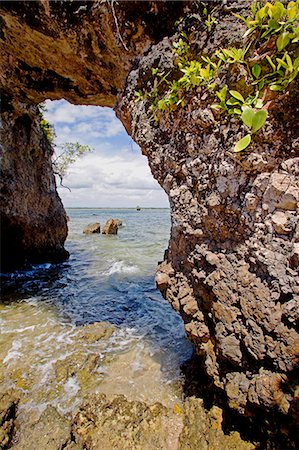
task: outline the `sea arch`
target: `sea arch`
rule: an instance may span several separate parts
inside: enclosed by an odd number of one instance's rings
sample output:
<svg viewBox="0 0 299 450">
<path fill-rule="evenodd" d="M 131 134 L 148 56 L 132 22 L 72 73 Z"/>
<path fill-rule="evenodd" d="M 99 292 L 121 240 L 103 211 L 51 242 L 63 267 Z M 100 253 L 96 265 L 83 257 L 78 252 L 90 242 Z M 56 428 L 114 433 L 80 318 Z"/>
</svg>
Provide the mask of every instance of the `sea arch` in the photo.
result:
<svg viewBox="0 0 299 450">
<path fill-rule="evenodd" d="M 207 95 L 190 96 L 187 108 L 178 110 L 172 115 L 165 114 L 158 123 L 153 119 L 147 102 L 135 103 L 135 92 L 148 84 L 152 67 L 158 66 L 163 70 L 173 69 L 172 38 L 183 22 L 189 30 L 195 46 L 201 52 L 215 51 L 218 47 L 239 45 L 245 30 L 230 12 L 248 12 L 249 2 L 233 3 L 232 7 L 224 2 L 217 3 L 216 27 L 207 26 L 190 2 L 68 2 L 51 2 L 41 0 L 36 2 L 2 2 L 1 62 L 4 69 L 0 79 L 4 90 L 2 98 L 2 200 L 4 262 L 15 263 L 13 254 L 20 260 L 39 258 L 63 259 L 67 256 L 63 246 L 67 231 L 65 213 L 57 195 L 51 165 L 51 150 L 45 142 L 37 120 L 36 104 L 46 99 L 66 99 L 75 104 L 87 104 L 113 107 L 127 130 L 147 157 L 154 176 L 169 196 L 172 219 L 170 244 L 157 276 L 157 283 L 163 294 L 184 319 L 186 332 L 202 359 L 205 370 L 216 387 L 224 391 L 230 407 L 243 414 L 259 411 L 275 411 L 291 427 L 295 417 L 296 389 L 296 362 L 298 358 L 298 264 L 299 260 L 298 235 L 298 175 L 299 171 L 298 134 L 298 83 L 296 78 L 284 94 L 274 94 L 268 106 L 268 125 L 256 135 L 250 152 L 239 155 L 231 154 L 232 145 L 243 130 L 233 121 L 227 121 L 212 113 Z M 246 87 L 246 80 L 239 71 L 230 74 L 230 82 Z"/>
</svg>

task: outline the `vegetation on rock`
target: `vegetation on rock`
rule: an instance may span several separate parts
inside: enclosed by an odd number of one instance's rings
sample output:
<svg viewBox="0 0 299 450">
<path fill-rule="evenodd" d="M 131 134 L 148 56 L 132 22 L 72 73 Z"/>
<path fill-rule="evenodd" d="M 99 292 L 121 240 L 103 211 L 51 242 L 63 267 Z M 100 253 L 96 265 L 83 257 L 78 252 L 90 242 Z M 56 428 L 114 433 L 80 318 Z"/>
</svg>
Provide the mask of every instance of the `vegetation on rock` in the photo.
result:
<svg viewBox="0 0 299 450">
<path fill-rule="evenodd" d="M 237 14 L 233 14 L 247 25 L 247 30 L 242 38 L 246 39 L 242 48 L 221 48 L 215 51 L 211 56 L 203 55 L 196 55 L 196 59 L 193 58 L 189 36 L 182 30 L 180 40 L 173 42 L 173 52 L 175 59 L 175 68 L 166 73 L 155 67 L 151 69 L 153 79 L 151 90 L 146 92 L 140 90 L 136 92 L 136 101 L 147 99 L 151 102 L 151 110 L 155 119 L 159 121 L 159 112 L 172 111 L 188 104 L 188 97 L 205 92 L 218 99 L 218 103 L 211 104 L 211 108 L 221 114 L 233 116 L 241 122 L 247 131 L 246 135 L 237 142 L 234 147 L 234 152 L 240 152 L 246 149 L 252 140 L 251 136 L 262 128 L 266 122 L 268 114 L 267 110 L 271 101 L 271 91 L 284 91 L 299 74 L 299 53 L 298 49 L 299 33 L 299 1 L 291 1 L 285 6 L 280 2 L 261 4 L 255 1 L 251 7 L 251 15 L 247 17 Z M 238 91 L 225 83 L 226 75 L 233 70 L 241 71 L 244 82 Z M 207 18 L 205 23 L 209 30 L 218 22 L 205 8 L 203 13 Z"/>
<path fill-rule="evenodd" d="M 63 180 L 67 174 L 69 169 L 76 161 L 87 153 L 92 151 L 92 148 L 89 146 L 80 144 L 79 142 L 67 142 L 59 145 L 55 144 L 54 140 L 56 136 L 55 129 L 53 125 L 48 122 L 43 113 L 46 111 L 46 107 L 44 103 L 39 105 L 39 113 L 40 125 L 42 130 L 45 137 L 49 143 L 54 149 L 54 155 L 58 154 L 52 161 L 52 165 L 54 174 L 60 179 L 60 185 L 70 190 L 68 187 L 62 184 Z"/>
</svg>

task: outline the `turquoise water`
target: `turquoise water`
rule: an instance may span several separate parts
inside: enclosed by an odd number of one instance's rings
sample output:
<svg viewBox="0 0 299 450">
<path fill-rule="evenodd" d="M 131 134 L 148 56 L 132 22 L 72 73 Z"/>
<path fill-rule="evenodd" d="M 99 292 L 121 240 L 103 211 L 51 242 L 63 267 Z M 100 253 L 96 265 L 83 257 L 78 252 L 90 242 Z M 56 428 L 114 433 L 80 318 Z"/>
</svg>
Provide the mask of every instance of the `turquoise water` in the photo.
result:
<svg viewBox="0 0 299 450">
<path fill-rule="evenodd" d="M 89 324 L 104 321 L 116 326 L 117 330 L 113 338 L 103 342 L 97 351 L 114 357 L 114 370 L 105 369 L 107 375 L 104 382 L 108 391 L 113 385 L 112 394 L 116 392 L 122 382 L 125 395 L 129 392 L 137 398 L 155 397 L 154 392 L 146 392 L 155 380 L 160 385 L 156 400 L 172 394 L 161 393 L 162 386 L 180 381 L 180 365 L 192 355 L 192 347 L 186 339 L 181 318 L 162 297 L 154 282 L 154 275 L 158 261 L 163 260 L 163 255 L 168 243 L 170 227 L 170 214 L 168 209 L 140 210 L 69 209 L 69 235 L 65 246 L 70 251 L 70 259 L 62 264 L 45 264 L 7 275 L 3 282 L 0 321 L 2 336 L 0 343 L 0 357 L 5 363 L 2 370 L 13 373 L 28 360 L 28 349 L 31 348 L 30 365 L 41 377 L 32 381 L 30 389 L 35 390 L 43 383 L 51 383 L 51 369 L 57 359 L 62 359 L 72 351 L 71 344 L 77 330 Z M 93 222 L 100 222 L 102 228 L 109 217 L 121 219 L 123 224 L 117 235 L 83 234 L 84 227 Z M 79 389 L 74 378 L 68 380 L 71 398 L 77 397 Z M 16 382 L 5 378 L 5 387 L 15 387 Z M 115 372 L 124 370 L 120 383 Z M 148 373 L 149 379 L 140 377 L 140 367 L 144 368 L 142 377 Z M 23 378 L 27 380 L 33 374 L 23 373 Z M 55 405 L 62 401 L 58 396 L 55 400 Z M 173 398 L 177 395 L 173 390 Z"/>
</svg>

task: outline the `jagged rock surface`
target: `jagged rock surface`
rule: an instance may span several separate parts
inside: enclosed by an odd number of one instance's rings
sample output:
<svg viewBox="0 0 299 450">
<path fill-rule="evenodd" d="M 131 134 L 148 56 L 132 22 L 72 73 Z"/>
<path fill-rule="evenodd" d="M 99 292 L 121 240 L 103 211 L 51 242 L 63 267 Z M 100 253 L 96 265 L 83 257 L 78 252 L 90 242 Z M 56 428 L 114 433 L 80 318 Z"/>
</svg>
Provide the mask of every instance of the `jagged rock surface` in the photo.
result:
<svg viewBox="0 0 299 450">
<path fill-rule="evenodd" d="M 298 86 L 295 81 L 288 93 L 272 97 L 268 124 L 254 137 L 250 152 L 243 156 L 232 155 L 229 151 L 242 132 L 237 123 L 214 115 L 209 106 L 212 99 L 198 91 L 198 95 L 190 97 L 188 107 L 160 117 L 159 124 L 152 119 L 148 102 L 135 103 L 135 91 L 152 84 L 151 67 L 158 67 L 161 71 L 173 68 L 172 42 L 178 35 L 167 39 L 175 19 L 179 17 L 183 3 L 145 2 L 119 2 L 115 20 L 111 2 L 68 2 L 2 2 L 3 21 L 1 59 L 4 70 L 1 74 L 1 83 L 4 87 L 3 105 L 6 114 L 11 114 L 17 101 L 35 104 L 47 98 L 56 99 L 64 97 L 74 103 L 112 106 L 118 91 L 123 90 L 115 111 L 147 157 L 154 176 L 169 195 L 172 218 L 171 238 L 165 261 L 160 267 L 157 281 L 166 298 L 183 317 L 187 334 L 204 360 L 206 371 L 217 386 L 225 391 L 230 406 L 243 413 L 256 408 L 278 410 L 285 414 L 295 415 L 295 366 L 298 355 L 298 335 L 295 328 L 298 320 L 298 237 L 297 216 L 299 159 Z M 192 36 L 194 48 L 207 54 L 218 46 L 237 46 L 242 40 L 242 27 L 230 12 L 237 12 L 240 4 L 235 2 L 216 11 L 218 24 L 211 34 L 198 14 L 190 14 L 185 23 Z M 23 193 L 15 191 L 15 201 L 4 195 L 4 209 L 11 202 L 10 221 L 30 188 L 23 181 Z M 229 74 L 230 86 L 245 87 L 242 72 Z M 48 165 L 40 168 L 40 173 L 48 173 L 48 178 L 37 178 L 37 187 L 52 180 Z M 19 133 L 20 152 L 28 150 Z M 34 160 L 35 168 L 45 160 L 43 156 L 38 160 Z M 18 119 L 7 116 L 10 127 Z M 41 209 L 37 217 L 44 217 L 45 210 Z M 30 222 L 27 214 L 22 229 Z M 14 142 L 11 133 L 6 142 Z M 17 159 L 10 153 L 8 161 Z M 142 54 L 141 58 L 133 61 L 134 57 Z"/>
<path fill-rule="evenodd" d="M 35 106 L 28 106 L 15 102 L 13 111 L 3 112 L 0 131 L 1 141 L 0 195 L 1 211 L 1 269 L 10 270 L 28 261 L 33 262 L 60 261 L 68 257 L 68 253 L 63 247 L 67 234 L 67 223 L 65 211 L 56 190 L 56 185 L 53 173 L 51 159 L 53 150 L 44 135 L 40 127 Z"/>
<path fill-rule="evenodd" d="M 119 220 L 117 219 L 111 219 L 113 218 L 109 219 L 108 220 L 105 225 L 103 229 L 102 234 L 117 234 L 119 226 Z"/>
<path fill-rule="evenodd" d="M 100 233 L 100 223 L 96 222 L 96 223 L 86 225 L 88 226 L 84 228 L 83 233 L 86 234 L 91 234 Z"/>
<path fill-rule="evenodd" d="M 295 369 L 298 358 L 299 343 L 296 329 L 298 305 L 298 204 L 299 194 L 298 177 L 299 161 L 298 82 L 294 82 L 287 94 L 272 96 L 269 108 L 269 119 L 266 126 L 254 137 L 250 151 L 245 155 L 236 155 L 230 151 L 238 138 L 242 136 L 242 127 L 233 120 L 218 115 L 211 110 L 210 105 L 214 100 L 200 89 L 188 99 L 188 106 L 171 113 L 160 113 L 158 122 L 153 119 L 147 99 L 137 103 L 133 100 L 135 91 L 141 88 L 149 89 L 152 84 L 151 67 L 165 73 L 174 68 L 172 42 L 179 37 L 179 33 L 172 38 L 166 39 L 151 48 L 128 77 L 126 88 L 118 102 L 117 113 L 148 159 L 152 172 L 169 196 L 172 220 L 171 237 L 165 260 L 158 269 L 157 284 L 166 298 L 184 319 L 186 332 L 204 361 L 205 369 L 217 387 L 224 389 L 230 406 L 243 414 L 256 409 L 278 410 L 286 414 L 293 414 L 296 400 L 296 385 Z M 198 53 L 210 54 L 219 46 L 237 46 L 242 38 L 242 27 L 231 14 L 242 7 L 235 4 L 219 12 L 218 23 L 212 36 L 198 14 L 188 17 L 183 28 L 191 38 L 191 46 Z M 231 89 L 245 87 L 241 72 L 224 75 Z"/>
<path fill-rule="evenodd" d="M 113 106 L 118 92 L 122 89 L 135 57 L 143 52 L 164 33 L 168 32 L 184 6 L 184 1 L 174 8 L 172 2 L 100 2 L 96 0 L 83 2 L 38 0 L 34 2 L 29 1 L 1 2 L 0 70 L 2 127 L 1 166 L 2 268 L 11 270 L 27 262 L 62 260 L 69 254 L 62 247 L 67 235 L 66 216 L 57 193 L 51 166 L 51 149 L 39 128 L 37 111 L 35 105 L 47 99 L 66 99 L 72 103 L 105 106 Z"/>
</svg>

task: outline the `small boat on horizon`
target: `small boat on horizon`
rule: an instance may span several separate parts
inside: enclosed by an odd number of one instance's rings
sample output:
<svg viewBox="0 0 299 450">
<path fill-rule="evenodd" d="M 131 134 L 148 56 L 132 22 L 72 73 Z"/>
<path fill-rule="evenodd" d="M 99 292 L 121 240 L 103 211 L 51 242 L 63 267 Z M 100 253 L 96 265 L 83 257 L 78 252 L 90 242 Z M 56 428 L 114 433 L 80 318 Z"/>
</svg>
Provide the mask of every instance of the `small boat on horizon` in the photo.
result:
<svg viewBox="0 0 299 450">
<path fill-rule="evenodd" d="M 138 205 L 136 208 L 137 211 L 140 211 L 141 209 L 140 205 L 139 207 Z"/>
</svg>

